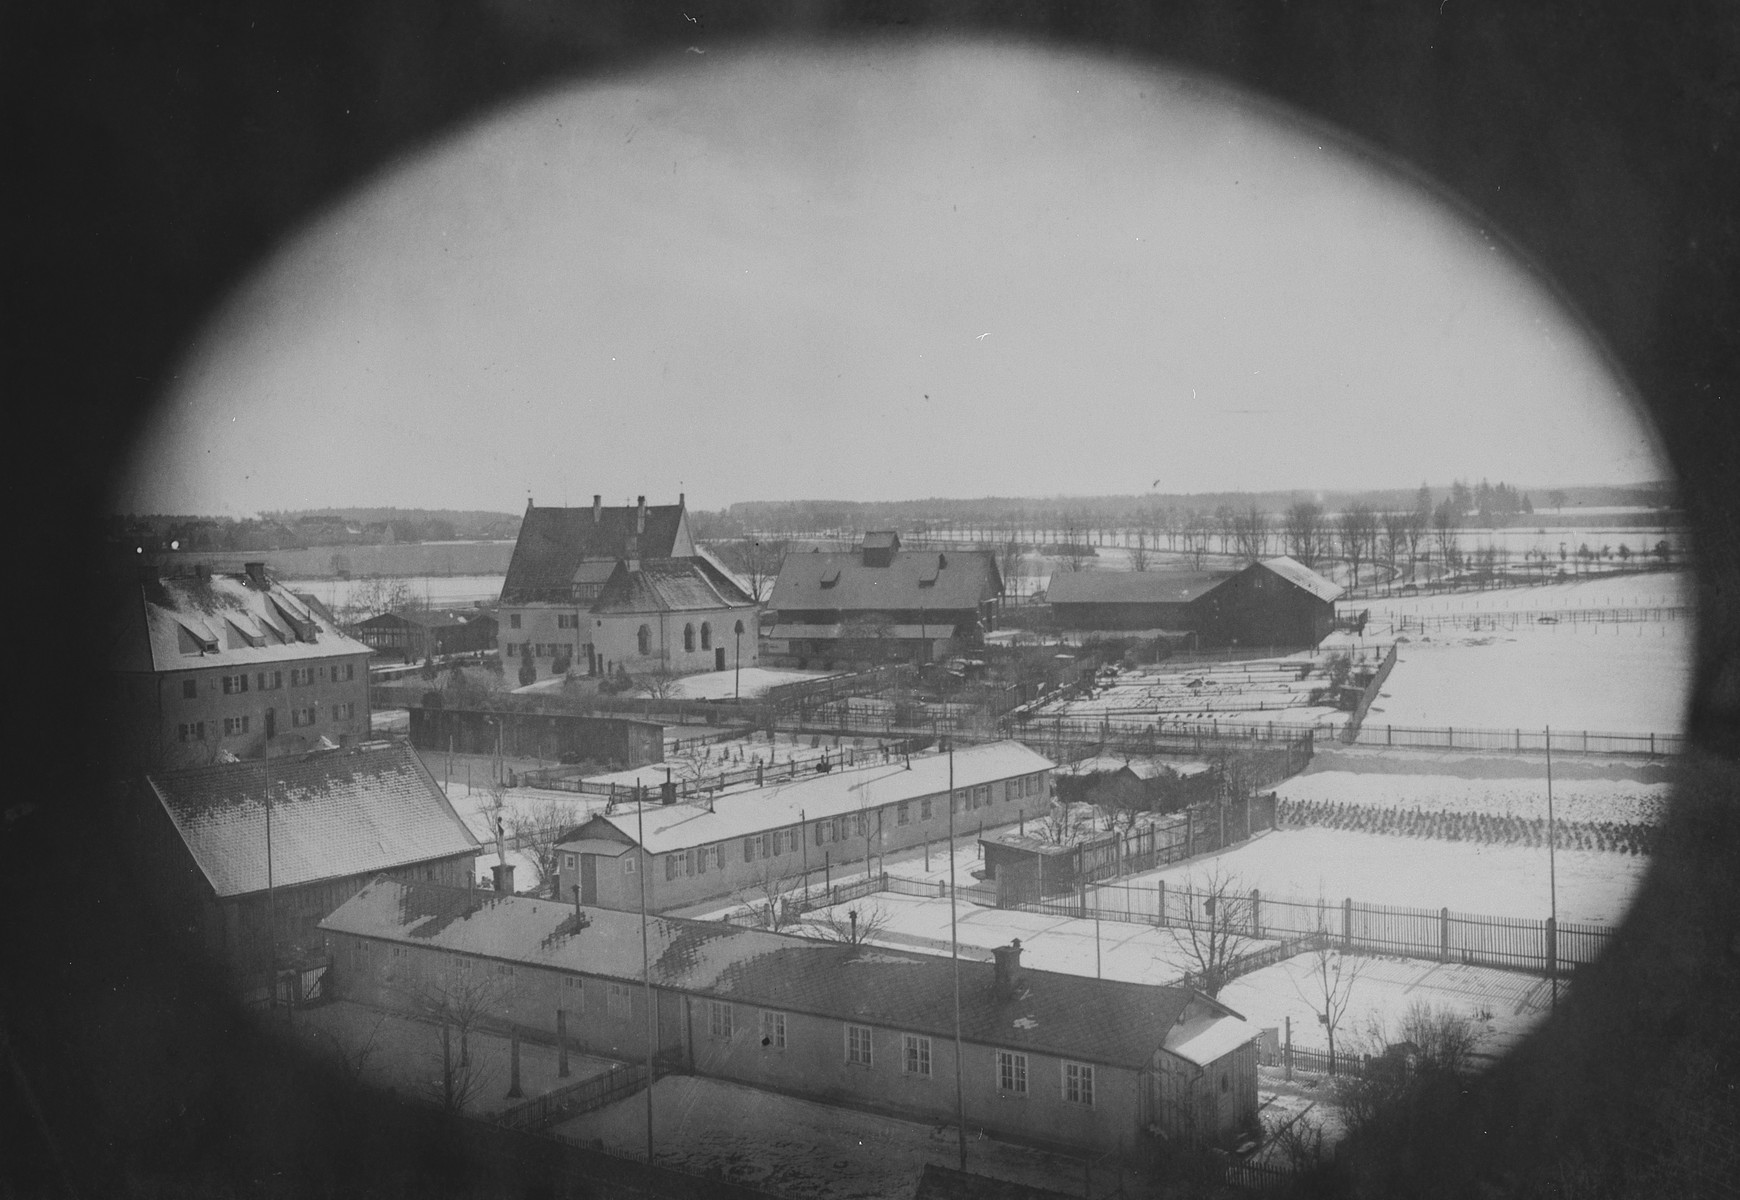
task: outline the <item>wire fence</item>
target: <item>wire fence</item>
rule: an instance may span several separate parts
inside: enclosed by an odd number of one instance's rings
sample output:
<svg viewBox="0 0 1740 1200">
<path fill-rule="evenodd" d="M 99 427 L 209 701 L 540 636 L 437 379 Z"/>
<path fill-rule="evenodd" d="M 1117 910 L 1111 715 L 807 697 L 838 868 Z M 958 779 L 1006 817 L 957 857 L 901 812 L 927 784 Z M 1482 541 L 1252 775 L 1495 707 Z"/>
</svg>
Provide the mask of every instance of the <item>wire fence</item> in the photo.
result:
<svg viewBox="0 0 1740 1200">
<path fill-rule="evenodd" d="M 1373 614 L 1373 623 L 1387 622 L 1394 634 L 1443 630 L 1504 630 L 1535 626 L 1665 623 L 1692 620 L 1697 612 L 1694 606 L 1669 606 L 1562 609 L 1544 609 L 1433 614 L 1398 613 L 1392 614 L 1379 611 Z"/>
<path fill-rule="evenodd" d="M 1550 749 L 1564 753 L 1624 755 L 1658 757 L 1680 754 L 1687 746 L 1683 735 L 1653 732 L 1641 733 L 1547 730 L 1375 725 L 1368 722 L 1361 727 L 1356 741 L 1358 745 L 1421 749 L 1544 754 Z"/>
</svg>

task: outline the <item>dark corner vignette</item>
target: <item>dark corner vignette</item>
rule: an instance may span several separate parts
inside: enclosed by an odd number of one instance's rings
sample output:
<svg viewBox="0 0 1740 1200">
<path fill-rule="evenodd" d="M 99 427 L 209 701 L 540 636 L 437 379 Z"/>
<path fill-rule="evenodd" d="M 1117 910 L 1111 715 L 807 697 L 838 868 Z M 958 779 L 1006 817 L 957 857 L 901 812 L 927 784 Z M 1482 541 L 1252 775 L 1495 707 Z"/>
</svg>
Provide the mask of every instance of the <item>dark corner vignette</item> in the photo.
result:
<svg viewBox="0 0 1740 1200">
<path fill-rule="evenodd" d="M 1453 0 L 1371 10 L 1254 2 L 1240 4 L 955 6 L 834 4 L 797 15 L 778 5 L 461 6 L 436 15 L 406 6 L 205 5 L 42 12 L 13 19 L 22 189 L 31 219 L 12 228 L 18 378 L 12 451 L 27 519 L 13 578 L 29 588 L 12 760 L 23 768 L 0 817 L 1 868 L 13 912 L 0 979 L 4 1180 L 15 1195 L 729 1195 L 724 1179 L 652 1182 L 602 1166 L 582 1175 L 561 1146 L 360 1090 L 341 1067 L 262 1031 L 199 949 L 197 930 L 167 926 L 134 864 L 140 828 L 113 778 L 105 686 L 111 643 L 100 553 L 106 503 L 129 448 L 204 318 L 282 239 L 377 170 L 495 106 L 562 79 L 595 77 L 737 38 L 844 40 L 979 34 L 1184 65 L 1275 98 L 1395 156 L 1490 217 L 1563 291 L 1635 386 L 1676 473 L 1697 559 L 1697 659 L 1676 797 L 1645 883 L 1610 949 L 1536 1035 L 1483 1077 L 1414 1089 L 1335 1159 L 1285 1185 L 1304 1195 L 1692 1196 L 1722 1194 L 1740 1174 L 1740 1109 L 1734 1094 L 1740 963 L 1735 901 L 1739 729 L 1735 384 L 1740 318 L 1730 66 L 1740 49 L 1715 7 L 1686 2 L 1641 13 L 1615 2 L 1565 14 L 1479 11 Z M 260 614 L 289 630 L 322 620 L 289 602 Z M 994 987 L 1018 989 L 1019 946 L 997 961 Z M 1156 1194 L 1213 1195 L 1225 1180 L 1201 1177 Z M 976 1195 L 970 1182 L 936 1178 L 925 1195 Z M 343 437 L 342 431 L 304 429 L 287 413 L 282 436 Z M 1103 1173 L 1090 1194 L 1114 1194 Z"/>
</svg>

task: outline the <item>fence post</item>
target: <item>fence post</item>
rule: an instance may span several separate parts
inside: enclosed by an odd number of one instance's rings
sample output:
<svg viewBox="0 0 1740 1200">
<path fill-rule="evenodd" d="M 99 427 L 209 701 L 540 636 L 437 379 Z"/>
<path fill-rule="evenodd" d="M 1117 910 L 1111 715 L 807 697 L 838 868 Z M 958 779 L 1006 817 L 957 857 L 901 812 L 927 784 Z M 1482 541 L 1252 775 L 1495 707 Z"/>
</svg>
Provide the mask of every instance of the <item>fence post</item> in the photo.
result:
<svg viewBox="0 0 1740 1200">
<path fill-rule="evenodd" d="M 1352 946 L 1352 915 L 1353 903 L 1351 898 L 1344 898 L 1343 909 L 1343 925 L 1342 940 L 1344 953 L 1351 952 Z"/>
<path fill-rule="evenodd" d="M 1259 889 L 1253 888 L 1251 894 L 1251 929 L 1253 938 L 1261 938 L 1260 905 Z"/>
<path fill-rule="evenodd" d="M 1440 961 L 1449 962 L 1449 909 L 1445 907 L 1441 910 L 1440 919 Z"/>
<path fill-rule="evenodd" d="M 1166 927 L 1166 894 L 1167 890 L 1165 880 L 1161 879 L 1157 885 L 1157 916 L 1156 921 L 1157 927 Z"/>
</svg>

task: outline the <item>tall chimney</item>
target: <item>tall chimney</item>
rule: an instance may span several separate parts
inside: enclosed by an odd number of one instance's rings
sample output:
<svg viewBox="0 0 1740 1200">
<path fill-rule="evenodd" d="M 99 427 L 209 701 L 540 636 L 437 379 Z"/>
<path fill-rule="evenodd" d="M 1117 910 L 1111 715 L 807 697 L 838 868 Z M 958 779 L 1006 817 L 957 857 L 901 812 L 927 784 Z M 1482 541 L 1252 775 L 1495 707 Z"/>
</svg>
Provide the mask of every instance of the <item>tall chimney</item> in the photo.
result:
<svg viewBox="0 0 1740 1200">
<path fill-rule="evenodd" d="M 646 497 L 643 495 L 638 497 L 637 503 L 636 534 L 644 533 L 646 513 Z"/>
<path fill-rule="evenodd" d="M 602 498 L 600 494 L 594 494 L 593 511 L 594 521 L 596 525 L 601 522 Z"/>
<path fill-rule="evenodd" d="M 244 567 L 247 579 L 250 585 L 261 588 L 266 587 L 265 562 L 245 562 Z"/>
<path fill-rule="evenodd" d="M 685 505 L 685 493 L 679 491 L 679 509 Z"/>
<path fill-rule="evenodd" d="M 1014 938 L 1008 946 L 993 948 L 995 980 L 996 992 L 1005 997 L 1013 996 L 1015 987 L 1015 975 L 1020 966 L 1021 944 L 1019 938 Z"/>
</svg>

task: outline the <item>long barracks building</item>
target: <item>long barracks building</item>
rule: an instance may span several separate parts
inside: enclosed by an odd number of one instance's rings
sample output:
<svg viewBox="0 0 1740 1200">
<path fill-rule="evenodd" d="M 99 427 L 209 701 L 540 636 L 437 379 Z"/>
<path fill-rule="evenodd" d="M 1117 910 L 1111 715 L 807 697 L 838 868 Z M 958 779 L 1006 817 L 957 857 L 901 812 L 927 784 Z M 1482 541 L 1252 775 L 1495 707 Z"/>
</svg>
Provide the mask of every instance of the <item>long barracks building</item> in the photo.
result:
<svg viewBox="0 0 1740 1200">
<path fill-rule="evenodd" d="M 646 1055 L 651 1024 L 654 1055 L 670 1069 L 912 1119 L 953 1124 L 955 1117 L 954 971 L 949 957 L 791 936 L 713 922 L 649 916 L 644 960 L 639 916 L 565 903 L 382 879 L 372 883 L 324 921 L 335 996 L 403 1011 L 421 996 L 466 993 L 494 1022 L 509 1022 L 562 1039 L 584 1052 L 635 1061 Z M 1082 1153 L 1139 1152 L 1156 1139 L 1186 1143 L 1226 1139 L 1257 1118 L 1255 1028 L 1235 1012 L 1194 990 L 1021 969 L 1017 943 L 995 951 L 997 963 L 963 962 L 960 999 L 962 1101 L 968 1126 L 995 1136 Z"/>
<path fill-rule="evenodd" d="M 951 799 L 949 756 L 936 754 L 839 769 L 790 782 L 678 803 L 629 803 L 595 815 L 567 835 L 558 847 L 558 895 L 580 903 L 624 910 L 639 910 L 643 875 L 648 911 L 663 911 L 761 886 L 771 878 L 792 881 L 948 837 L 952 804 L 956 837 L 970 838 L 983 829 L 1044 817 L 1049 807 L 1051 761 L 1017 742 L 1005 741 L 955 751 Z"/>
</svg>

